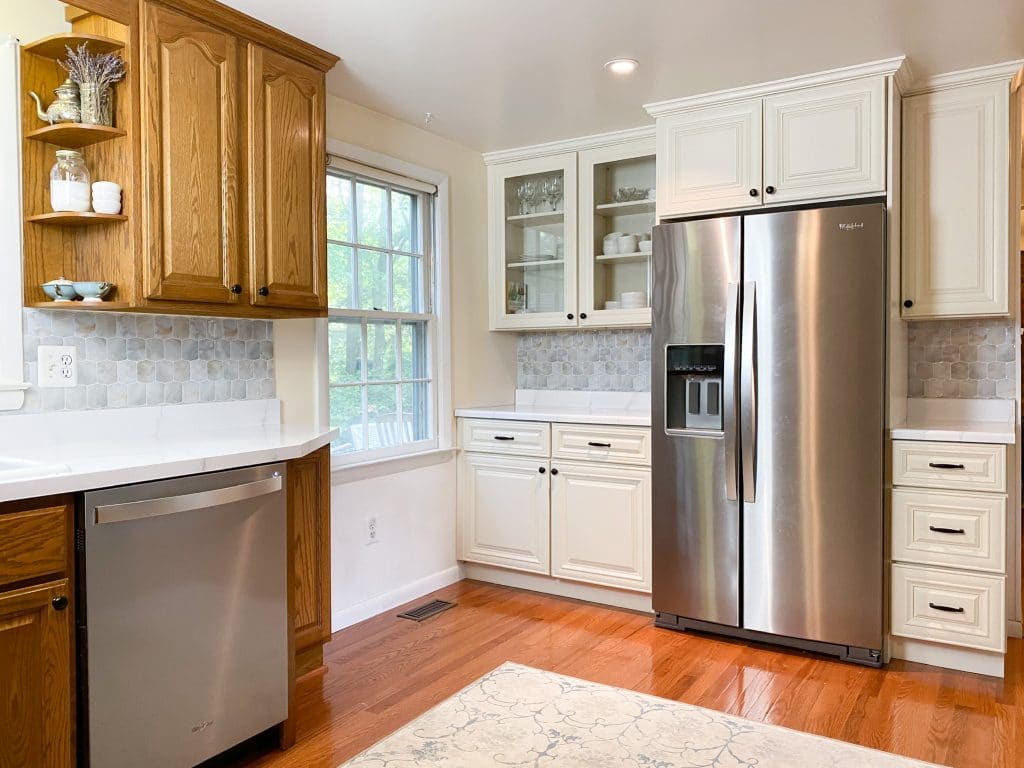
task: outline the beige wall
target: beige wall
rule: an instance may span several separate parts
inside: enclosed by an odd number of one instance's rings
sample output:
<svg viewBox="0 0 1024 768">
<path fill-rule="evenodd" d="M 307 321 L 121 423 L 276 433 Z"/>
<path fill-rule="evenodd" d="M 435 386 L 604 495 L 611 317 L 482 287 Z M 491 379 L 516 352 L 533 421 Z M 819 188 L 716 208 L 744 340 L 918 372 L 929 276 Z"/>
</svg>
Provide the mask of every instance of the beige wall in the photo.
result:
<svg viewBox="0 0 1024 768">
<path fill-rule="evenodd" d="M 0 0 L 0 35 L 12 34 L 24 44 L 40 38 L 65 31 L 70 28 L 64 19 L 64 5 L 56 0 Z"/>
<path fill-rule="evenodd" d="M 445 173 L 450 177 L 450 271 L 453 401 L 455 407 L 512 402 L 515 388 L 516 335 L 488 332 L 487 215 L 486 169 L 480 154 L 422 129 L 335 97 L 327 97 L 327 132 L 330 137 Z"/>
</svg>

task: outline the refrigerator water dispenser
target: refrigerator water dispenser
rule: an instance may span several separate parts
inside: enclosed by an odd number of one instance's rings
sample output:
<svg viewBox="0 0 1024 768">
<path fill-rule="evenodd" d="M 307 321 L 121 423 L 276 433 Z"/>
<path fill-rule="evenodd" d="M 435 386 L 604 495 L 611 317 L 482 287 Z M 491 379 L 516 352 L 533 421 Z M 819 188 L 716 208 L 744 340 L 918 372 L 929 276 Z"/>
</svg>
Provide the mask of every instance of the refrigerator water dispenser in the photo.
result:
<svg viewBox="0 0 1024 768">
<path fill-rule="evenodd" d="M 666 429 L 671 432 L 688 430 L 723 431 L 723 389 L 724 345 L 669 345 L 666 349 L 665 384 L 666 406 Z"/>
</svg>

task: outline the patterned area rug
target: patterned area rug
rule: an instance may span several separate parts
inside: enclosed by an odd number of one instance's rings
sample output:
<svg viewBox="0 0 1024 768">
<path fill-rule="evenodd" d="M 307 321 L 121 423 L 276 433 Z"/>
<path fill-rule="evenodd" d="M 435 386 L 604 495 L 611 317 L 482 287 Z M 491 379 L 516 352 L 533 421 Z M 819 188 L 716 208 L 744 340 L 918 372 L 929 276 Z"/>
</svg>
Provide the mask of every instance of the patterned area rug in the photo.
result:
<svg viewBox="0 0 1024 768">
<path fill-rule="evenodd" d="M 685 704 L 580 680 L 507 662 L 348 762 L 340 768 L 483 768 L 490 766 L 518 766 L 594 768 L 922 768 L 930 764 L 776 726 L 762 724 Z"/>
</svg>

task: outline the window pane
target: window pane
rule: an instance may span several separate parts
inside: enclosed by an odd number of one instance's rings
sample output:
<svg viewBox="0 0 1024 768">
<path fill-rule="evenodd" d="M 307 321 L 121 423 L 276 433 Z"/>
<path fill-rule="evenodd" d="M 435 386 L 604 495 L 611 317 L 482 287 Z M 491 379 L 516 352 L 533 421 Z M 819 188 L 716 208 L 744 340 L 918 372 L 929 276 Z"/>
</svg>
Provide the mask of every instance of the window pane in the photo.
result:
<svg viewBox="0 0 1024 768">
<path fill-rule="evenodd" d="M 402 379 L 410 379 L 427 378 L 428 374 L 426 340 L 426 322 L 418 323 L 402 323 Z"/>
<path fill-rule="evenodd" d="M 367 380 L 371 381 L 394 380 L 398 378 L 396 372 L 396 324 L 393 320 L 388 322 L 371 322 L 367 324 Z"/>
<path fill-rule="evenodd" d="M 431 437 L 429 406 L 429 391 L 430 385 L 426 383 L 402 384 L 402 404 L 405 422 L 409 425 L 407 429 L 407 434 L 411 434 L 411 440 L 425 440 Z"/>
<path fill-rule="evenodd" d="M 340 384 L 357 383 L 361 381 L 362 362 L 361 322 L 357 321 L 350 321 L 331 319 L 329 323 L 329 384 Z"/>
<path fill-rule="evenodd" d="M 363 408 L 362 401 L 362 388 L 358 386 L 330 387 L 330 426 L 339 428 L 340 433 L 332 445 L 333 450 L 339 452 L 347 452 L 363 450 L 367 447 L 363 440 L 362 417 Z"/>
<path fill-rule="evenodd" d="M 353 262 L 352 248 L 328 243 L 327 252 L 328 286 L 328 305 L 332 307 L 349 309 L 354 307 L 352 260 Z"/>
<path fill-rule="evenodd" d="M 405 429 L 398 421 L 397 394 L 397 385 L 371 385 L 367 387 L 368 410 L 367 408 L 368 430 L 367 437 L 371 447 L 388 447 L 400 444 L 408 441 L 404 439 Z"/>
<path fill-rule="evenodd" d="M 359 270 L 359 308 L 367 310 L 388 310 L 388 255 L 373 251 L 358 250 Z"/>
<path fill-rule="evenodd" d="M 351 179 L 329 174 L 327 178 L 327 238 L 333 240 L 352 241 L 351 224 Z"/>
<path fill-rule="evenodd" d="M 421 258 L 412 256 L 393 255 L 393 287 L 392 291 L 393 311 L 400 312 L 422 312 L 422 293 Z"/>
<path fill-rule="evenodd" d="M 392 216 L 392 250 L 421 253 L 420 249 L 415 246 L 416 237 L 414 211 L 415 199 L 413 195 L 393 190 L 391 194 Z"/>
<path fill-rule="evenodd" d="M 369 245 L 383 248 L 387 247 L 387 194 L 384 188 L 357 181 L 356 190 L 357 202 L 358 244 Z"/>
</svg>

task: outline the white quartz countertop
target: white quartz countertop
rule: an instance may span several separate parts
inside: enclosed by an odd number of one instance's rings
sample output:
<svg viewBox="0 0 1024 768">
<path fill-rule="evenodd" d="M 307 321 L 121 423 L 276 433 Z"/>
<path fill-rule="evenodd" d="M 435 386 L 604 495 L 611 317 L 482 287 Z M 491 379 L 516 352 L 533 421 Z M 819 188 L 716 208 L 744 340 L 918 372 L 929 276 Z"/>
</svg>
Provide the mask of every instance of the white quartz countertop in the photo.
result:
<svg viewBox="0 0 1024 768">
<path fill-rule="evenodd" d="M 9 473 L 0 469 L 0 502 L 175 477 L 299 458 L 327 444 L 337 435 L 337 429 L 280 425 L 280 406 L 276 400 L 184 405 L 0 417 L 0 468 L 6 459 L 28 464 Z"/>
<path fill-rule="evenodd" d="M 915 398 L 908 400 L 907 420 L 889 430 L 893 440 L 906 440 L 1015 444 L 1015 401 L 963 400 L 921 399 Z"/>
<path fill-rule="evenodd" d="M 529 390 L 517 390 L 515 403 L 498 405 L 463 408 L 456 409 L 455 413 L 457 417 L 469 418 L 556 422 L 626 426 L 651 426 L 650 393 L 592 392 Z"/>
</svg>

